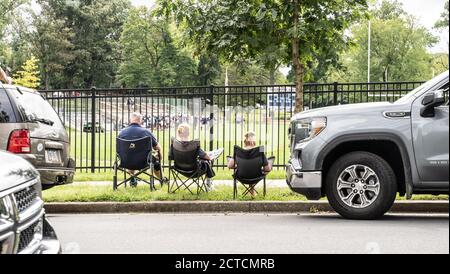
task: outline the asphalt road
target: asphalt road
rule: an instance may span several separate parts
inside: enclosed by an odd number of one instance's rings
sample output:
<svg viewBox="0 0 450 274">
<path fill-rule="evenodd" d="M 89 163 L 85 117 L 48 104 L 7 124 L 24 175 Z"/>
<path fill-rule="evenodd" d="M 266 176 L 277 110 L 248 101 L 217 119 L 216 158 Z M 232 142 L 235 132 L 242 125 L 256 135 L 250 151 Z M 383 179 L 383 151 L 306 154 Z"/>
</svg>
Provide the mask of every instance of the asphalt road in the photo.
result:
<svg viewBox="0 0 450 274">
<path fill-rule="evenodd" d="M 181 253 L 196 254 L 201 253 L 240 254 L 255 253 L 259 254 L 272 253 L 280 254 L 291 253 L 438 253 L 449 254 L 449 215 L 389 215 L 378 221 L 353 221 L 345 220 L 335 215 L 256 215 L 234 214 L 230 215 L 218 214 L 139 214 L 137 215 L 50 215 L 50 220 L 54 226 L 62 243 L 64 253 Z"/>
</svg>

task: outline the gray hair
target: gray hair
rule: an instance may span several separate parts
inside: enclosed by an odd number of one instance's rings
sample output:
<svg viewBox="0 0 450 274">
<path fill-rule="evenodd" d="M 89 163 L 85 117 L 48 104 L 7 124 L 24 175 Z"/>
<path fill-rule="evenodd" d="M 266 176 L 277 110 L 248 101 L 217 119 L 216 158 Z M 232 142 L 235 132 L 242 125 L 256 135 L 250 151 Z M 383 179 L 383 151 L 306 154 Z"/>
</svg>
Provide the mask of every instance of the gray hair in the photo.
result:
<svg viewBox="0 0 450 274">
<path fill-rule="evenodd" d="M 139 113 L 135 112 L 131 114 L 130 119 L 130 123 L 140 123 L 138 124 L 142 123 L 143 116 Z"/>
</svg>

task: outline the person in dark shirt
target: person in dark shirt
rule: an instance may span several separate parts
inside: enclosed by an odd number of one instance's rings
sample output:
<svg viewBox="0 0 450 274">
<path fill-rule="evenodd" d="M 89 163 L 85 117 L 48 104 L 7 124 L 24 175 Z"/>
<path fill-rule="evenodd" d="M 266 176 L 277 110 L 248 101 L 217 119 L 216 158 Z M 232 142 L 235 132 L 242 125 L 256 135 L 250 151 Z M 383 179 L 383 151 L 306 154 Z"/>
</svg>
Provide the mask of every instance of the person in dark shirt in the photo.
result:
<svg viewBox="0 0 450 274">
<path fill-rule="evenodd" d="M 134 140 L 149 137 L 152 139 L 152 144 L 153 148 L 152 149 L 157 152 L 157 156 L 152 156 L 152 160 L 154 164 L 154 172 L 156 177 L 165 183 L 169 182 L 167 178 L 163 177 L 160 161 L 162 159 L 161 154 L 162 149 L 154 135 L 146 128 L 142 127 L 143 121 L 142 115 L 138 113 L 133 113 L 130 118 L 130 125 L 121 131 L 118 137 L 125 140 Z M 133 187 L 137 186 L 137 181 L 132 179 L 131 184 Z M 128 171 L 132 174 L 136 171 Z"/>
</svg>

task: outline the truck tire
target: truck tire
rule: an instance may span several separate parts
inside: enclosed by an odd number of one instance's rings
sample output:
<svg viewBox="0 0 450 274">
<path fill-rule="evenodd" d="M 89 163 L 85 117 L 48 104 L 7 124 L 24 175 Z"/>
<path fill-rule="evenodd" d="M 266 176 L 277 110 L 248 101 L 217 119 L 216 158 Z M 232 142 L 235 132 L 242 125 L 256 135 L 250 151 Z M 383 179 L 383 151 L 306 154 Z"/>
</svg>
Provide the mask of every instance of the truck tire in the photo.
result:
<svg viewBox="0 0 450 274">
<path fill-rule="evenodd" d="M 397 193 L 397 187 L 396 176 L 390 165 L 382 158 L 372 153 L 366 152 L 353 152 L 343 156 L 335 162 L 329 170 L 326 179 L 326 193 L 330 204 L 343 218 L 362 220 L 371 220 L 380 218 L 391 209 L 395 201 Z"/>
</svg>

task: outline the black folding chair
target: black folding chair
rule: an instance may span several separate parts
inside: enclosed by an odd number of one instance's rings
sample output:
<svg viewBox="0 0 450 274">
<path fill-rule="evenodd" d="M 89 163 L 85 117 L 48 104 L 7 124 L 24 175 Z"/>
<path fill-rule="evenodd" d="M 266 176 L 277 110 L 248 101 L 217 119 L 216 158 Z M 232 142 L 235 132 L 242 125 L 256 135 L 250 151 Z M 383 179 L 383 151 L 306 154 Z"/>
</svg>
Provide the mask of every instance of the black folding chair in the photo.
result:
<svg viewBox="0 0 450 274">
<path fill-rule="evenodd" d="M 238 194 L 238 182 L 244 186 L 245 190 L 243 193 L 243 197 L 247 196 L 250 192 L 254 186 L 263 181 L 263 194 L 265 198 L 267 190 L 266 183 L 266 175 L 263 171 L 264 165 L 264 159 L 265 155 L 263 146 L 248 150 L 243 149 L 235 145 L 234 150 L 234 154 L 233 158 L 236 165 L 233 176 L 234 180 L 234 199 L 236 199 Z M 274 157 L 271 157 L 270 160 L 274 160 Z"/>
<path fill-rule="evenodd" d="M 156 190 L 154 172 L 154 164 L 152 160 L 152 139 L 149 137 L 133 140 L 126 140 L 117 138 L 116 145 L 116 159 L 114 166 L 113 188 L 115 192 L 122 184 L 126 188 L 128 183 L 134 179 L 137 181 L 142 181 L 150 186 L 150 191 Z M 124 180 L 118 183 L 118 173 L 119 171 L 124 173 Z M 130 174 L 129 171 L 136 171 L 136 174 Z M 146 175 L 146 179 L 142 177 Z"/>
<path fill-rule="evenodd" d="M 188 143 L 179 141 L 175 139 L 172 139 L 171 146 L 171 154 L 169 158 L 170 162 L 170 175 L 174 177 L 173 184 L 169 183 L 168 189 L 169 193 L 175 193 L 181 189 L 188 190 L 193 196 L 195 192 L 197 195 L 203 192 L 208 192 L 206 185 L 206 171 L 202 171 L 201 164 L 199 159 L 200 141 L 192 141 Z M 194 191 L 193 187 L 197 187 Z"/>
</svg>

